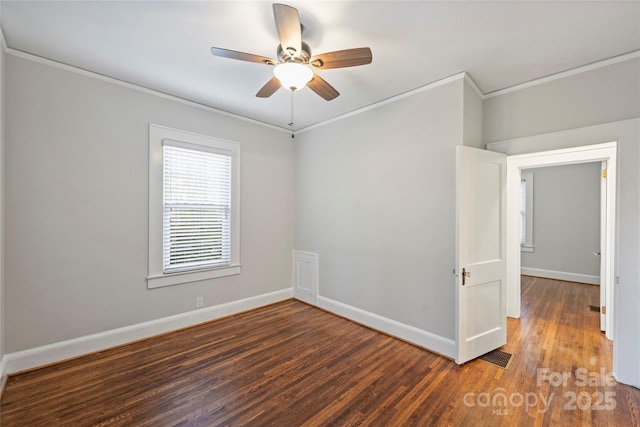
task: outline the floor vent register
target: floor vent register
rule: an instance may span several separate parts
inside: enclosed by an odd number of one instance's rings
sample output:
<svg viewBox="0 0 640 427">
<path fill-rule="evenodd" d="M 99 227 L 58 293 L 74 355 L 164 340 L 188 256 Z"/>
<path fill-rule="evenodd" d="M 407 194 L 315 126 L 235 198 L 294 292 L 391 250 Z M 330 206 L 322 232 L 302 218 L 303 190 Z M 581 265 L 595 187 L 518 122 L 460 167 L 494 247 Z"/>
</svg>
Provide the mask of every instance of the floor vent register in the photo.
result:
<svg viewBox="0 0 640 427">
<path fill-rule="evenodd" d="M 479 359 L 487 362 L 504 369 L 509 369 L 513 354 L 500 350 L 495 350 L 484 355 L 479 357 Z"/>
</svg>

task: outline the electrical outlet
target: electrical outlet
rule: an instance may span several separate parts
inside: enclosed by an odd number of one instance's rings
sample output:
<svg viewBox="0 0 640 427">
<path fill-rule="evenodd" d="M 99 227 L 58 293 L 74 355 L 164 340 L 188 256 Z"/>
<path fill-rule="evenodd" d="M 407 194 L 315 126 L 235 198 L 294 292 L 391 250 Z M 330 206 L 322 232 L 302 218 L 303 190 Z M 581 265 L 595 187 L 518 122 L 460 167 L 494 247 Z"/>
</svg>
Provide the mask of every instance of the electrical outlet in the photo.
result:
<svg viewBox="0 0 640 427">
<path fill-rule="evenodd" d="M 203 297 L 201 296 L 200 296 L 196 298 L 196 308 L 202 308 L 204 303 L 203 301 Z"/>
</svg>

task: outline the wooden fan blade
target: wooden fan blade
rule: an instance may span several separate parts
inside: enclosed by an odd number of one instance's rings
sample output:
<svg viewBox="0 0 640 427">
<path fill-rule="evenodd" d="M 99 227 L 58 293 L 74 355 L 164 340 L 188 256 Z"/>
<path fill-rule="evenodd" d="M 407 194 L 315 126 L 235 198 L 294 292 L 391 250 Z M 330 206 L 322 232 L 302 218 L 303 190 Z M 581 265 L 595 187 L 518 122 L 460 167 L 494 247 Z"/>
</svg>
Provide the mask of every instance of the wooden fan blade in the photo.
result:
<svg viewBox="0 0 640 427">
<path fill-rule="evenodd" d="M 274 17 L 282 49 L 293 57 L 299 56 L 302 44 L 301 35 L 301 25 L 298 10 L 290 6 L 282 4 L 274 3 L 273 6 Z"/>
<path fill-rule="evenodd" d="M 329 101 L 339 96 L 339 92 L 334 88 L 326 81 L 316 74 L 315 73 L 313 79 L 307 83 L 307 86 L 317 94 L 326 100 Z"/>
<path fill-rule="evenodd" d="M 267 65 L 275 65 L 276 61 L 270 58 L 252 54 L 235 51 L 216 47 L 212 47 L 210 50 L 213 55 L 227 58 L 245 61 L 257 63 L 261 63 Z"/>
<path fill-rule="evenodd" d="M 281 86 L 280 81 L 275 77 L 273 77 L 260 89 L 256 95 L 256 97 L 267 98 L 277 91 Z"/>
<path fill-rule="evenodd" d="M 311 58 L 309 62 L 314 68 L 323 69 L 327 69 L 349 67 L 370 64 L 372 61 L 372 53 L 369 47 L 362 48 L 356 48 L 330 52 L 317 55 Z"/>
</svg>

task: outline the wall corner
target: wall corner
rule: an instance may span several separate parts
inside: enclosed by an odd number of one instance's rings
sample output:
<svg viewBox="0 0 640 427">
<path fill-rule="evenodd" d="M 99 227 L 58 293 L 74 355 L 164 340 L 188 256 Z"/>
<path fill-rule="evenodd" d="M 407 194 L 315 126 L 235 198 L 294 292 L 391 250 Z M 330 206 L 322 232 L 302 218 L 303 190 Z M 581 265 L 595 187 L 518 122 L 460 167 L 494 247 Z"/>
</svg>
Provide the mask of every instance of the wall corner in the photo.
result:
<svg viewBox="0 0 640 427">
<path fill-rule="evenodd" d="M 463 113 L 462 122 L 463 128 L 462 141 L 462 145 L 483 149 L 486 147 L 483 141 L 483 95 L 481 91 L 469 75 L 465 71 L 463 82 Z"/>
</svg>

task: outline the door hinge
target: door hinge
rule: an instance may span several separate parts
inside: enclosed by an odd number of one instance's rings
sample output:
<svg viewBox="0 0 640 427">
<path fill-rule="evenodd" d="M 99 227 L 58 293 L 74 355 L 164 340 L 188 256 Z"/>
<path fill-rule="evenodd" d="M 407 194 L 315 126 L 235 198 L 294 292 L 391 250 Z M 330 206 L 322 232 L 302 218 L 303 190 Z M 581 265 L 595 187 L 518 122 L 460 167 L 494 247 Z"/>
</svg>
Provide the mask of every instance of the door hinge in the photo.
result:
<svg viewBox="0 0 640 427">
<path fill-rule="evenodd" d="M 602 172 L 602 176 L 603 178 L 607 178 L 607 169 L 603 169 Z"/>
<path fill-rule="evenodd" d="M 606 314 L 606 306 L 602 306 L 601 309 L 601 314 L 607 315 Z"/>
</svg>

